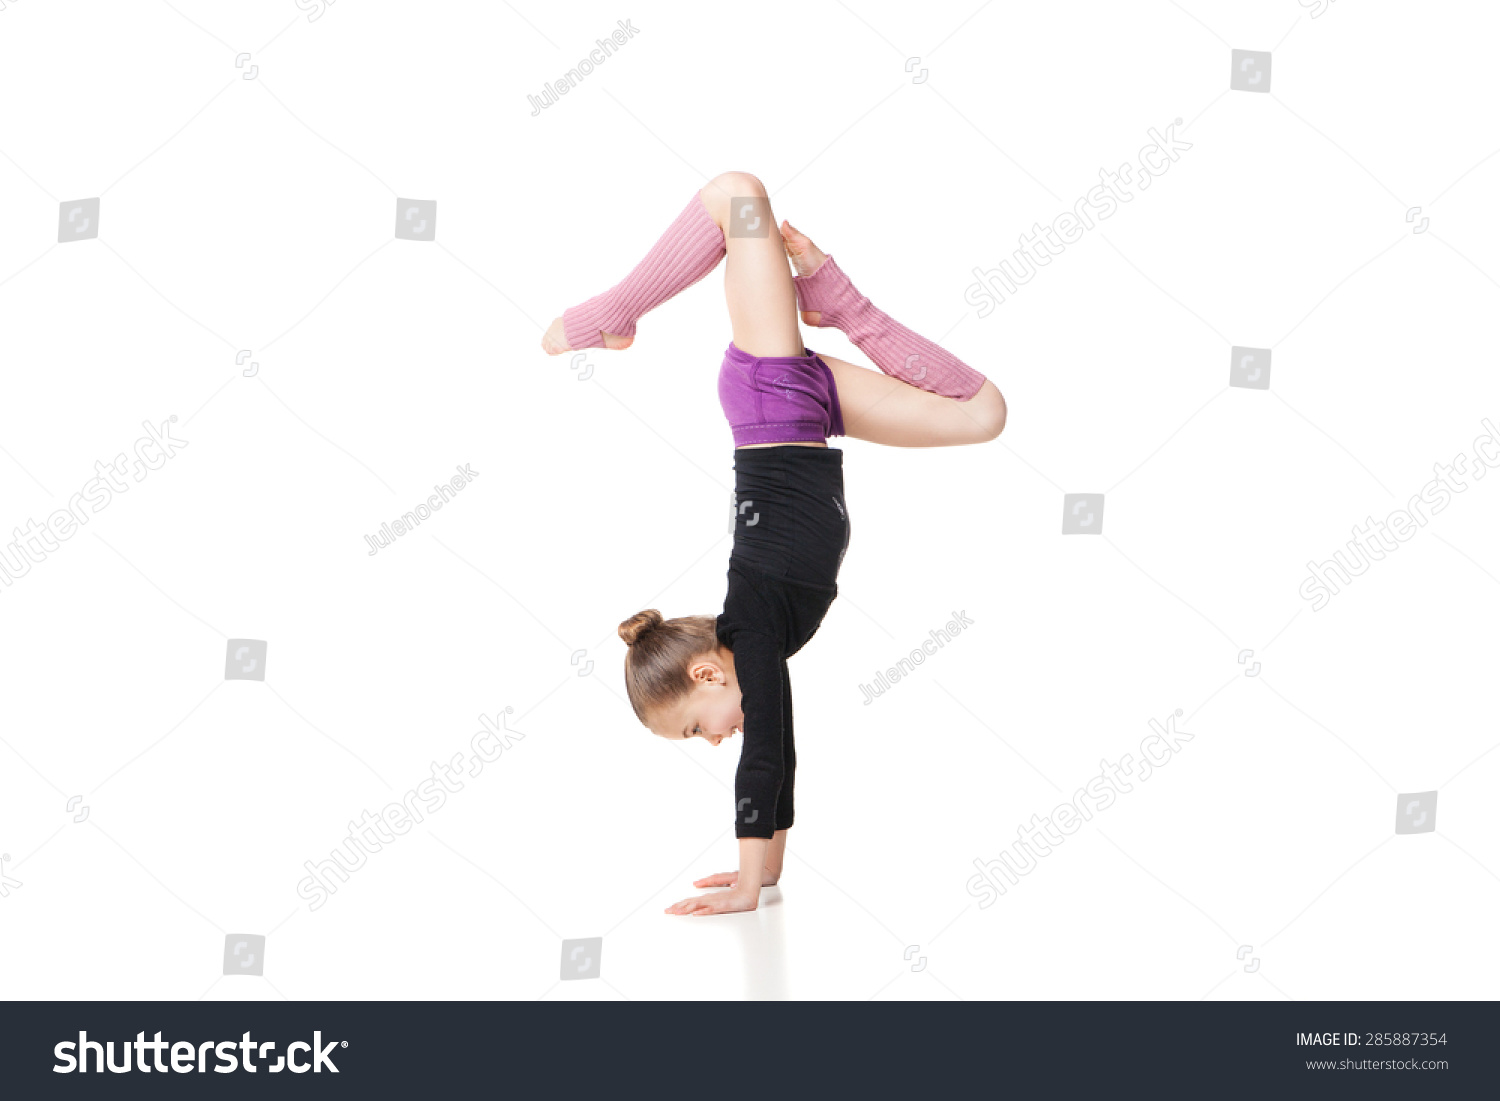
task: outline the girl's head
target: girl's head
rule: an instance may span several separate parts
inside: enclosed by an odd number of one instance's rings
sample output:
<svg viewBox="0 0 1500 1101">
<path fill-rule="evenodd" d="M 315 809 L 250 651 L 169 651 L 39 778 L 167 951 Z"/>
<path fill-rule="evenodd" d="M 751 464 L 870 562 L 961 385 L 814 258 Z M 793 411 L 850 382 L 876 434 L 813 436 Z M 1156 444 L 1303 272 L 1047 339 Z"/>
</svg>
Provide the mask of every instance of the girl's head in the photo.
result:
<svg viewBox="0 0 1500 1101">
<path fill-rule="evenodd" d="M 734 672 L 733 653 L 719 644 L 714 616 L 691 616 L 667 620 L 653 608 L 636 614 L 619 625 L 619 635 L 629 648 L 625 659 L 625 678 L 628 698 L 638 719 L 656 735 L 676 741 L 698 736 L 716 745 L 742 727 L 741 694 Z"/>
</svg>

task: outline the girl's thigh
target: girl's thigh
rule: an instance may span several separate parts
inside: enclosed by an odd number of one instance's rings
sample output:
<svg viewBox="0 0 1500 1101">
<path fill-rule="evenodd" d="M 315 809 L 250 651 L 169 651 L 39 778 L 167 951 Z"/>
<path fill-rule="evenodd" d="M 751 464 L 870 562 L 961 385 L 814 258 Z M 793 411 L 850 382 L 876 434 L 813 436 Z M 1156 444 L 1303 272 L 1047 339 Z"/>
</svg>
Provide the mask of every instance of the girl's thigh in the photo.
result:
<svg viewBox="0 0 1500 1101">
<path fill-rule="evenodd" d="M 987 380 L 981 390 L 966 403 L 917 388 L 890 376 L 819 352 L 819 357 L 829 366 L 836 382 L 846 435 L 880 444 L 901 447 L 937 447 L 984 442 L 995 437 L 993 429 L 996 403 L 1004 403 L 994 383 Z"/>
</svg>

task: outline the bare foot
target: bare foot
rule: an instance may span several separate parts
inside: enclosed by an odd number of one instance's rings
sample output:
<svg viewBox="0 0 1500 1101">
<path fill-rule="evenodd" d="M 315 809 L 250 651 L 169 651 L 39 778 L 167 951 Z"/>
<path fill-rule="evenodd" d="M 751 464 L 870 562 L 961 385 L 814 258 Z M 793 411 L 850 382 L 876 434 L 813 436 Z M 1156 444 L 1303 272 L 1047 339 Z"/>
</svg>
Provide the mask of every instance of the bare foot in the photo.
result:
<svg viewBox="0 0 1500 1101">
<path fill-rule="evenodd" d="M 804 234 L 792 227 L 789 222 L 784 220 L 781 227 L 781 232 L 786 252 L 792 263 L 797 275 L 803 277 L 813 274 L 822 264 L 826 258 L 824 253 Z M 804 311 L 801 315 L 804 322 L 813 326 L 820 326 L 821 314 L 815 311 Z"/>
<path fill-rule="evenodd" d="M 557 355 L 573 350 L 567 343 L 563 319 L 560 315 L 551 322 L 542 339 L 543 350 L 549 355 Z M 623 350 L 632 344 L 635 338 L 604 333 L 604 347 L 610 350 Z"/>
</svg>

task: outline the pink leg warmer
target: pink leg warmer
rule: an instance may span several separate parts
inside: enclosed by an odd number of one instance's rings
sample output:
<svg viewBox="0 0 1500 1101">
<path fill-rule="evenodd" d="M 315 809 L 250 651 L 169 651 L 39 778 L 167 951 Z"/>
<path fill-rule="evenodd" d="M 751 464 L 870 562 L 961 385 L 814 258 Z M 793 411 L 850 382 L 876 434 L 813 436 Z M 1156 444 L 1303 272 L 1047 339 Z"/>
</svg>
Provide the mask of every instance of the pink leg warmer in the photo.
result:
<svg viewBox="0 0 1500 1101">
<path fill-rule="evenodd" d="M 985 376 L 962 362 L 948 351 L 901 325 L 877 308 L 855 288 L 830 254 L 809 277 L 793 277 L 800 309 L 805 312 L 821 312 L 819 327 L 837 327 L 885 373 L 916 387 L 961 401 L 970 400 L 986 381 Z"/>
<path fill-rule="evenodd" d="M 603 332 L 633 338 L 637 319 L 709 274 L 726 252 L 723 234 L 695 192 L 687 206 L 629 275 L 613 288 L 563 312 L 565 336 L 572 350 L 604 346 Z"/>
</svg>

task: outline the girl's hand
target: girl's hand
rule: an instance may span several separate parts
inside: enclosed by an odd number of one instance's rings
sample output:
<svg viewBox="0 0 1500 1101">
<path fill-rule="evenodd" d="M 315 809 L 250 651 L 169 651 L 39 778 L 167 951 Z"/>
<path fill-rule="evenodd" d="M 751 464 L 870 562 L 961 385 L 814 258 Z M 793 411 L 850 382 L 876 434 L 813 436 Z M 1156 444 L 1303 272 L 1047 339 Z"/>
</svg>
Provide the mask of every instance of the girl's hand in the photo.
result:
<svg viewBox="0 0 1500 1101">
<path fill-rule="evenodd" d="M 758 907 L 758 893 L 742 893 L 736 889 L 698 896 L 682 900 L 667 908 L 664 912 L 669 914 L 703 916 L 718 914 L 752 911 Z"/>
<path fill-rule="evenodd" d="M 739 875 L 737 871 L 733 872 L 719 873 L 694 881 L 693 885 L 700 888 L 723 887 L 737 887 Z M 777 877 L 767 870 L 762 879 L 762 886 L 772 886 L 776 884 Z"/>
</svg>

